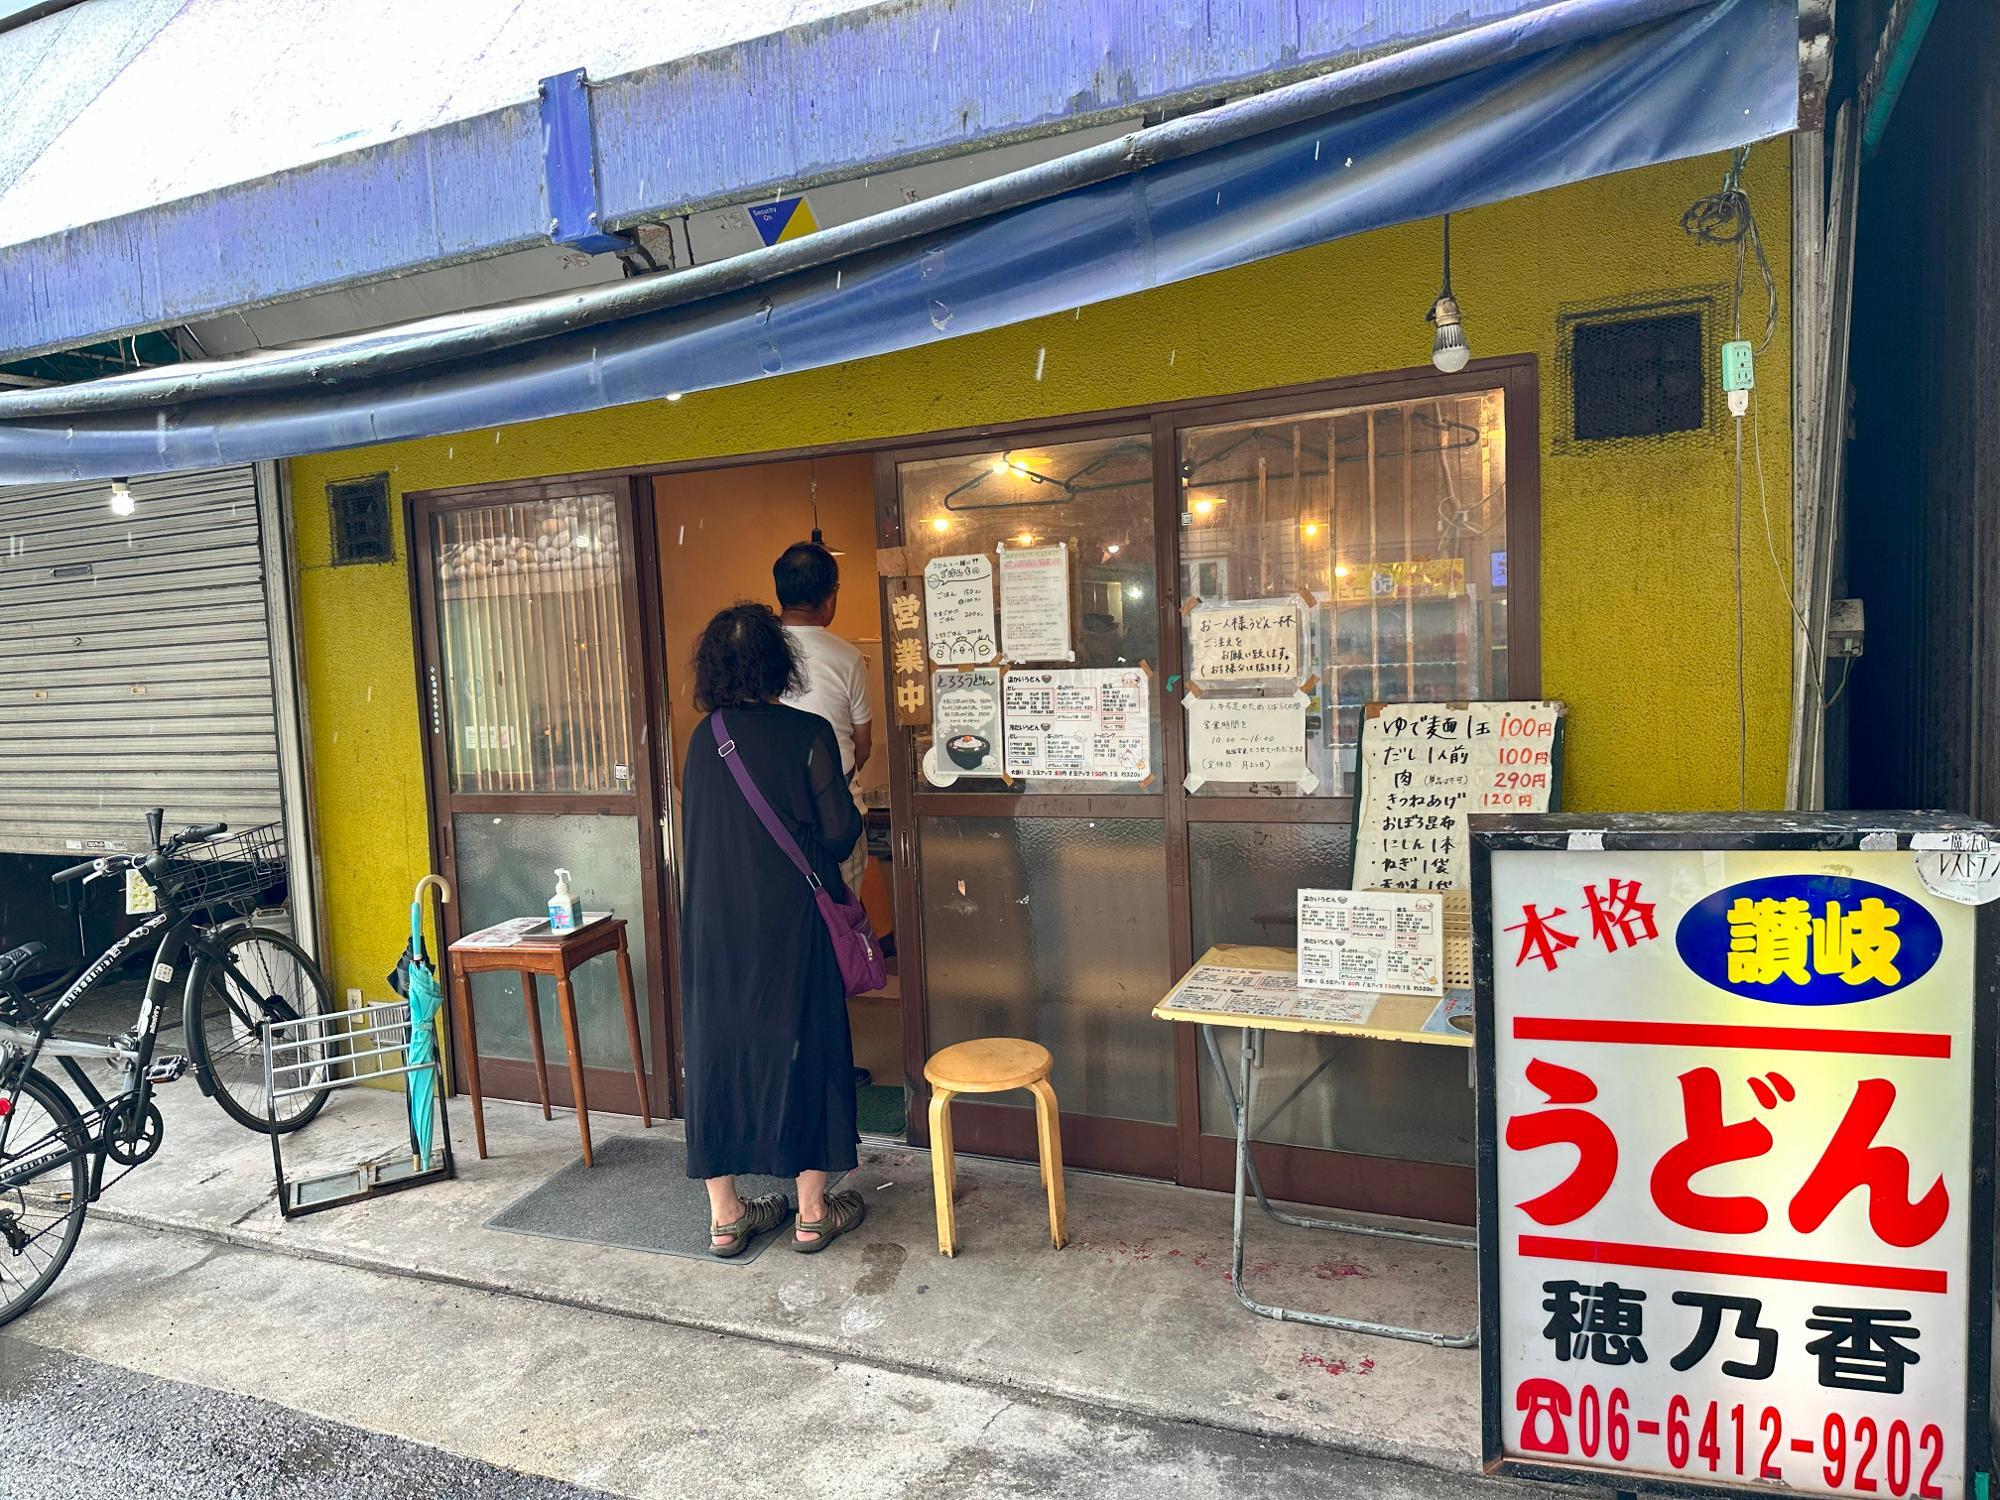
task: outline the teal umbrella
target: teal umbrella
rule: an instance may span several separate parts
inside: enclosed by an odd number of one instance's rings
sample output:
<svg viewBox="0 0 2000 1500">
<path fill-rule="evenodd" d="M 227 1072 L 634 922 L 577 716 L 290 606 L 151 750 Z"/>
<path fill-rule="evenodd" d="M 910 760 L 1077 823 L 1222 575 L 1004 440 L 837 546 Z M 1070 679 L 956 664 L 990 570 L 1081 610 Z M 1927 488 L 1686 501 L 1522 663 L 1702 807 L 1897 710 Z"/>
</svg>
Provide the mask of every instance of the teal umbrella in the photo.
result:
<svg viewBox="0 0 2000 1500">
<path fill-rule="evenodd" d="M 442 1003 L 442 992 L 424 941 L 422 896 L 426 884 L 438 883 L 445 901 L 450 901 L 449 888 L 438 876 L 428 875 L 417 884 L 410 910 L 410 941 L 390 982 L 410 1003 L 410 1023 L 404 1080 L 410 1124 L 413 1165 L 426 1171 L 430 1164 L 438 1089 L 436 1020 Z"/>
</svg>

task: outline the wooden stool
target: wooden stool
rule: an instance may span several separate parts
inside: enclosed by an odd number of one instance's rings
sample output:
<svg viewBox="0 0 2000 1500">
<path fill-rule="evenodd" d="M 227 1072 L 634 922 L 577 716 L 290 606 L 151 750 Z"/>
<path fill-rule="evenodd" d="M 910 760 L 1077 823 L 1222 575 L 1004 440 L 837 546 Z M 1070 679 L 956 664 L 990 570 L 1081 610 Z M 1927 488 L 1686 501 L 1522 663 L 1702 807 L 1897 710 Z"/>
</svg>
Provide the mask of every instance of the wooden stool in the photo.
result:
<svg viewBox="0 0 2000 1500">
<path fill-rule="evenodd" d="M 1041 1175 L 1047 1194 L 1052 1244 L 1059 1250 L 1068 1240 L 1058 1104 L 1048 1076 L 1052 1068 L 1052 1054 L 1034 1042 L 1008 1038 L 984 1038 L 960 1043 L 934 1054 L 925 1065 L 925 1076 L 932 1088 L 929 1120 L 939 1251 L 947 1257 L 955 1255 L 957 1244 L 954 1204 L 956 1177 L 950 1114 L 951 1102 L 957 1094 L 986 1094 L 1025 1089 L 1034 1094 Z"/>
<path fill-rule="evenodd" d="M 470 974 L 482 972 L 517 972 L 521 980 L 541 1110 L 545 1120 L 551 1117 L 547 1071 L 535 974 L 554 977 L 585 1167 L 594 1165 L 580 1040 L 571 976 L 579 964 L 615 951 L 635 1084 L 643 1127 L 651 1128 L 639 1024 L 624 919 L 610 918 L 589 923 L 572 933 L 529 936 L 502 946 L 484 940 L 486 933 L 473 933 L 450 945 L 454 1023 L 463 1039 L 467 1089 L 471 1100 L 478 1156 L 487 1157 L 476 1031 L 469 986 Z"/>
</svg>

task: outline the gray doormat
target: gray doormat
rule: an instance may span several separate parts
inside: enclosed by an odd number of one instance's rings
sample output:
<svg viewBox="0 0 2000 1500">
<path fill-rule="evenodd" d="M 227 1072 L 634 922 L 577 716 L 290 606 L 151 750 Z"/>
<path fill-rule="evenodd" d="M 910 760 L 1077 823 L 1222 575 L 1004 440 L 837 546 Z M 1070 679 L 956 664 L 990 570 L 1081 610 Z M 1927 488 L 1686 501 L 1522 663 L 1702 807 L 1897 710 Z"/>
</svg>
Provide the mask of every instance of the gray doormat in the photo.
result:
<svg viewBox="0 0 2000 1500">
<path fill-rule="evenodd" d="M 664 1137 L 613 1136 L 594 1143 L 595 1167 L 574 1160 L 488 1221 L 490 1229 L 688 1257 L 718 1265 L 745 1265 L 792 1227 L 790 1218 L 777 1231 L 759 1236 L 738 1258 L 720 1259 L 706 1254 L 709 1207 L 704 1183 L 687 1178 L 684 1142 Z M 737 1181 L 744 1198 L 782 1190 L 791 1199 L 794 1183 L 746 1175 Z"/>
</svg>

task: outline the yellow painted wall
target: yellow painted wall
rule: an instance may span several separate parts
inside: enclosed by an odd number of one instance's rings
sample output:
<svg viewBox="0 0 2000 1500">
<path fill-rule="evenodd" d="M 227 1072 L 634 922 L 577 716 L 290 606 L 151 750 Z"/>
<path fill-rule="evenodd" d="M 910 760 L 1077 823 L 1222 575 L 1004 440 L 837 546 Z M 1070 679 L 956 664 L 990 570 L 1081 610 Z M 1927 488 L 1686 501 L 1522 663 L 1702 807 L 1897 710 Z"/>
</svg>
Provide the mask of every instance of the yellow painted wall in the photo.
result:
<svg viewBox="0 0 2000 1500">
<path fill-rule="evenodd" d="M 332 478 L 389 470 L 394 493 L 898 435 L 1291 384 L 1419 365 L 1429 354 L 1424 313 L 1438 289 L 1438 225 L 1402 226 L 1008 329 L 959 338 L 863 363 L 577 417 L 301 459 L 292 464 L 316 798 L 333 981 L 375 994 L 401 942 L 407 889 L 427 863 L 419 713 L 400 513 L 394 565 L 329 568 L 323 487 Z M 1722 157 L 1624 174 L 1454 216 L 1454 281 L 1475 355 L 1534 353 L 1541 360 L 1542 689 L 1571 705 L 1565 797 L 1584 810 L 1734 807 L 1738 795 L 1731 443 L 1713 430 L 1650 444 L 1601 445 L 1588 455 L 1558 451 L 1557 321 L 1562 307 L 1728 282 L 1729 252 L 1695 245 L 1678 228 L 1682 209 L 1721 181 Z M 1751 806 L 1781 802 L 1789 702 L 1789 618 L 1751 472 L 1746 488 L 1743 564 Z M 1755 429 L 1776 556 L 1789 555 L 1789 174 L 1783 142 L 1753 150 L 1746 180 L 1781 290 L 1779 335 L 1759 362 Z M 1743 323 L 1761 328 L 1761 294 L 1753 271 Z"/>
</svg>

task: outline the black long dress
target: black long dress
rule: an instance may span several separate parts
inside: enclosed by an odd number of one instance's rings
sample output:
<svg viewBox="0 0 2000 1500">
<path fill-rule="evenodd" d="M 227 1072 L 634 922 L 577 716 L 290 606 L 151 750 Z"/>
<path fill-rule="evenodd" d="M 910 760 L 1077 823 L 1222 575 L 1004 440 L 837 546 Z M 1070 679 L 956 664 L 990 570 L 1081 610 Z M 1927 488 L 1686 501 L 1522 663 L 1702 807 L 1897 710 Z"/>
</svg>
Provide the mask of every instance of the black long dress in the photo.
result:
<svg viewBox="0 0 2000 1500">
<path fill-rule="evenodd" d="M 758 820 L 720 756 L 706 717 L 691 737 L 682 783 L 685 809 L 682 986 L 688 1175 L 697 1179 L 744 1173 L 789 1177 L 808 1170 L 845 1171 L 857 1165 L 856 1096 L 848 1015 L 837 960 L 809 885 Z M 842 891 L 840 865 L 863 830 L 831 727 L 816 715 L 775 704 L 726 710 L 723 722 L 742 762 L 829 892 Z"/>
</svg>

